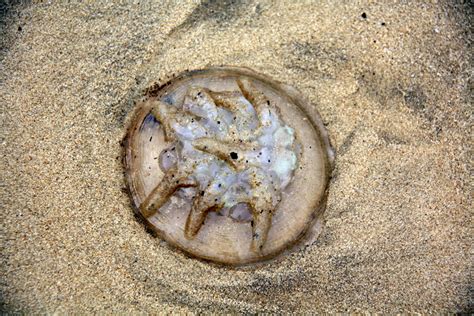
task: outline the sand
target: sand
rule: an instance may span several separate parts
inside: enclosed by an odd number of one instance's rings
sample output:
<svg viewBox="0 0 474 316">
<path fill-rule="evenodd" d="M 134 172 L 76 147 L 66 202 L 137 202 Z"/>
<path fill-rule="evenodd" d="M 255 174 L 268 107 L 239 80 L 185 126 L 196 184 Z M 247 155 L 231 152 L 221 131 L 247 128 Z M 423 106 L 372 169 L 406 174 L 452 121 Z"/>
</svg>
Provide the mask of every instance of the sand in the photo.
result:
<svg viewBox="0 0 474 316">
<path fill-rule="evenodd" d="M 467 5 L 451 5 L 449 1 L 386 4 L 371 2 L 247 2 L 231 1 L 202 3 L 181 1 L 150 4 L 109 5 L 105 1 L 70 5 L 63 2 L 9 6 L 0 21 L 1 189 L 1 299 L 3 312 L 65 313 L 120 312 L 201 312 L 274 313 L 339 311 L 398 312 L 451 312 L 472 310 L 472 190 L 470 174 L 472 167 L 472 63 L 472 8 Z M 135 218 L 125 189 L 120 142 L 124 136 L 126 117 L 143 88 L 185 70 L 220 64 L 246 66 L 294 86 L 318 107 L 337 154 L 322 234 L 315 242 L 277 261 L 255 268 L 240 269 L 217 266 L 186 257 L 150 234 Z"/>
</svg>

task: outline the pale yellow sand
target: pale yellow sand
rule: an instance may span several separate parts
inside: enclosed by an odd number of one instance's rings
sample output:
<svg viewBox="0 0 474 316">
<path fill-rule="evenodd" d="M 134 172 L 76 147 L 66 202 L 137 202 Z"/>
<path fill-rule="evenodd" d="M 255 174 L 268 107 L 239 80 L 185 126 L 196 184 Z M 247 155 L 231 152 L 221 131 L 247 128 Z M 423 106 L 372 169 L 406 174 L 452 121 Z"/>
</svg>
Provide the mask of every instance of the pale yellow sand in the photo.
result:
<svg viewBox="0 0 474 316">
<path fill-rule="evenodd" d="M 230 2 L 212 3 L 174 2 L 120 6 L 96 3 L 68 5 L 19 5 L 8 13 L 2 25 L 0 81 L 1 128 L 1 297 L 3 311 L 50 312 L 160 312 L 164 311 L 265 312 L 377 311 L 384 312 L 417 311 L 469 311 L 472 279 L 472 194 L 470 185 L 472 125 L 471 41 L 472 12 L 467 5 L 427 4 L 425 0 L 412 5 L 363 3 L 329 4 L 305 2 Z M 276 262 L 251 270 L 218 267 L 188 258 L 148 234 L 133 215 L 122 174 L 120 142 L 124 134 L 124 121 L 134 97 L 154 80 L 189 69 L 221 64 L 247 66 L 295 86 L 318 107 L 337 151 L 336 166 L 331 184 L 324 231 L 315 243 Z"/>
</svg>

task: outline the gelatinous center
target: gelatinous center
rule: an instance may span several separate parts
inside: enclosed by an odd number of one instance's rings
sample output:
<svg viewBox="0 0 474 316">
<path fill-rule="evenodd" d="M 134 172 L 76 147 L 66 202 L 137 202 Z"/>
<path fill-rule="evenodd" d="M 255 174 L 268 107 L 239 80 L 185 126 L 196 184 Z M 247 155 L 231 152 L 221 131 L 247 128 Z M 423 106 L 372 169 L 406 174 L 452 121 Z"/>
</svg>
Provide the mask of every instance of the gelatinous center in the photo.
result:
<svg viewBox="0 0 474 316">
<path fill-rule="evenodd" d="M 151 113 L 162 125 L 166 140 L 172 144 L 160 154 L 160 166 L 164 173 L 162 180 L 149 195 L 140 207 L 146 217 L 152 216 L 161 207 L 165 205 L 176 191 L 183 201 L 188 201 L 191 206 L 184 231 L 187 238 L 194 238 L 199 231 L 209 211 L 217 211 L 238 221 L 252 221 L 252 248 L 258 251 L 262 248 L 271 225 L 272 215 L 281 199 L 281 192 L 290 182 L 297 164 L 296 143 L 294 130 L 282 121 L 278 107 L 274 104 L 247 79 L 237 79 L 238 91 L 216 92 L 204 88 L 196 87 L 189 88 L 181 104 L 168 103 L 157 100 L 152 104 Z M 165 96 L 163 100 L 169 100 L 173 98 Z"/>
</svg>

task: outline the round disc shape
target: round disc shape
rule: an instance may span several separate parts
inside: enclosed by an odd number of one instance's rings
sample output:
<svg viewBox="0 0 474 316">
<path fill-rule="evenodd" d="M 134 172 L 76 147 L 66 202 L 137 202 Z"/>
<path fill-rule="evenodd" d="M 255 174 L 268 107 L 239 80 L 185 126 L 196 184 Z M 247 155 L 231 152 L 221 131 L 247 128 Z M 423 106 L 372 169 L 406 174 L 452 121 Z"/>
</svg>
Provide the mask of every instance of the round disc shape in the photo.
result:
<svg viewBox="0 0 474 316">
<path fill-rule="evenodd" d="M 307 102 L 295 89 L 245 68 L 229 67 L 215 67 L 181 74 L 163 86 L 150 88 L 138 103 L 131 118 L 125 141 L 124 161 L 126 178 L 135 211 L 144 218 L 147 225 L 170 244 L 198 258 L 231 265 L 241 265 L 270 259 L 297 244 L 321 216 L 325 206 L 327 188 L 333 157 L 327 134 L 315 107 Z"/>
</svg>

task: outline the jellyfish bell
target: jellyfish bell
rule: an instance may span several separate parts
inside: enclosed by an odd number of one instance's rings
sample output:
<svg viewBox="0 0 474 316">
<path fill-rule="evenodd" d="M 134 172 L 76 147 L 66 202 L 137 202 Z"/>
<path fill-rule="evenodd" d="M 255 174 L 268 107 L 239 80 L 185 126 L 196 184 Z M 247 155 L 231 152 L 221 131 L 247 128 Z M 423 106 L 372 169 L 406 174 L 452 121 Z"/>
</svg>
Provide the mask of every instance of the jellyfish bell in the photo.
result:
<svg viewBox="0 0 474 316">
<path fill-rule="evenodd" d="M 217 67 L 181 74 L 158 90 L 151 90 L 137 106 L 131 120 L 125 140 L 124 162 L 126 178 L 135 210 L 158 235 L 174 246 L 196 257 L 225 264 L 240 265 L 263 261 L 274 257 L 299 243 L 321 215 L 324 209 L 333 155 L 326 131 L 314 106 L 306 102 L 295 89 L 245 68 Z"/>
</svg>

